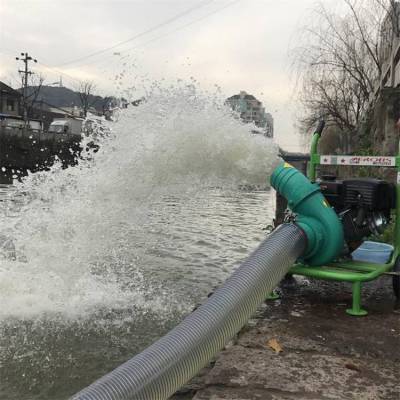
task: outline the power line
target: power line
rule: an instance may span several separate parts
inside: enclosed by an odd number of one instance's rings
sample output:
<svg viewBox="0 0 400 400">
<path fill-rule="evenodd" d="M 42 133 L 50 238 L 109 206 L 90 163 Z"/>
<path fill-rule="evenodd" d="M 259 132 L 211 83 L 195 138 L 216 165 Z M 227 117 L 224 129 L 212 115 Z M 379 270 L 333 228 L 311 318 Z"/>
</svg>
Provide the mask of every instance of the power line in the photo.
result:
<svg viewBox="0 0 400 400">
<path fill-rule="evenodd" d="M 158 36 L 147 41 L 143 43 L 127 49 L 125 50 L 121 50 L 120 53 L 127 53 L 138 48 L 141 48 L 153 42 L 164 38 L 172 34 L 188 27 L 213 15 L 220 12 L 229 7 L 242 0 L 235 0 L 215 10 L 196 19 L 192 20 L 192 21 L 166 33 Z M 108 62 L 105 58 L 110 58 L 114 55 L 110 55 L 106 57 L 101 61 L 96 60 L 80 65 L 83 67 L 95 64 L 101 65 Z"/>
<path fill-rule="evenodd" d="M 128 53 L 133 50 L 144 47 L 149 44 L 153 42 L 164 38 L 172 34 L 188 27 L 217 13 L 218 13 L 242 0 L 235 0 L 223 6 L 192 21 L 166 33 L 158 36 L 138 45 L 125 50 L 122 50 L 121 53 Z M 55 68 L 42 63 L 39 63 L 47 69 L 68 77 L 73 80 L 79 83 L 82 81 L 69 75 Z M 95 64 L 99 66 L 110 61 L 107 60 L 115 55 L 109 55 L 104 58 L 100 61 L 96 60 L 80 65 L 83 67 Z"/>
<path fill-rule="evenodd" d="M 241 1 L 242 0 L 235 0 L 231 2 L 220 8 L 191 21 L 191 22 L 188 23 L 168 32 L 165 34 L 156 37 L 148 41 L 143 43 L 140 45 L 121 51 L 121 53 L 128 52 L 135 49 L 139 47 L 143 47 L 155 41 L 163 38 L 169 35 L 186 28 L 192 25 L 213 15 L 220 12 L 229 7 Z"/>
<path fill-rule="evenodd" d="M 55 73 L 59 75 L 62 75 L 69 78 L 70 79 L 78 83 L 80 83 L 83 81 L 70 75 L 57 69 L 53 67 L 51 67 L 41 62 L 38 64 L 40 65 L 46 69 Z"/>
<path fill-rule="evenodd" d="M 235 0 L 211 12 L 206 14 L 164 34 L 151 39 L 143 43 L 125 50 L 122 50 L 121 53 L 128 53 L 133 50 L 138 48 L 144 47 L 153 42 L 161 39 L 190 26 L 215 14 L 218 13 L 242 0 Z M 70 75 L 56 68 L 43 63 L 43 62 L 37 63 L 48 70 L 60 75 L 64 76 L 77 83 L 81 83 L 81 80 Z M 104 59 L 100 61 L 95 60 L 91 62 L 81 65 L 86 66 L 91 65 L 97 63 L 99 66 L 109 61 Z M 212 0 L 197 6 L 189 10 L 194 10 L 195 8 L 199 8 L 215 0 Z M 164 25 L 168 23 L 166 21 L 159 26 Z M 105 58 L 113 57 L 113 55 L 110 55 Z M 155 31 L 155 27 L 150 29 Z M 89 55 L 84 58 L 91 57 L 91 55 Z M 189 13 L 188 9 L 185 14 Z M 179 18 L 176 15 L 175 19 Z M 0 51 L 1 54 L 4 51 Z"/>
<path fill-rule="evenodd" d="M 103 49 L 97 51 L 82 57 L 78 58 L 72 60 L 58 65 L 58 67 L 63 66 L 69 65 L 106 52 L 110 50 L 114 49 L 131 41 L 135 40 L 156 30 L 171 23 L 196 10 L 209 4 L 216 0 L 208 0 L 202 2 L 191 8 L 168 19 L 161 23 L 156 25 L 125 40 Z"/>
<path fill-rule="evenodd" d="M 58 75 L 62 75 L 78 83 L 82 81 L 66 73 L 51 67 L 43 63 L 36 60 L 37 63 L 42 67 L 48 70 L 53 72 Z M 6 56 L 10 55 L 14 56 L 13 55 L 8 49 L 1 48 L 0 53 Z M 17 81 L 14 76 L 10 76 L 11 79 L 19 85 L 21 84 L 21 82 Z M 22 81 L 22 87 L 24 85 Z"/>
</svg>

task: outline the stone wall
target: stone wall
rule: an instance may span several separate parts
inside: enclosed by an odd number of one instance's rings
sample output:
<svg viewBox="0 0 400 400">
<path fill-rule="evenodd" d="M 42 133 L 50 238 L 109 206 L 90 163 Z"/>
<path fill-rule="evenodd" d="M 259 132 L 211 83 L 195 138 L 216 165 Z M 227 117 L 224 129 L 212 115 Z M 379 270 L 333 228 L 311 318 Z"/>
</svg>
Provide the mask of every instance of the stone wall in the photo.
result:
<svg viewBox="0 0 400 400">
<path fill-rule="evenodd" d="M 374 153 L 386 155 L 396 155 L 399 149 L 400 119 L 400 88 L 384 88 L 381 91 L 372 113 L 372 120 L 369 138 L 370 136 L 371 141 L 370 145 Z"/>
<path fill-rule="evenodd" d="M 81 139 L 81 135 L 67 134 L 60 134 L 29 129 L 17 128 L 13 128 L 6 126 L 0 126 L 0 183 L 7 183 L 13 178 L 25 175 L 27 170 L 34 172 L 43 169 L 45 169 L 52 165 L 56 156 L 62 162 L 63 166 L 73 165 L 77 162 L 76 157 L 80 154 L 81 148 L 80 143 Z"/>
</svg>

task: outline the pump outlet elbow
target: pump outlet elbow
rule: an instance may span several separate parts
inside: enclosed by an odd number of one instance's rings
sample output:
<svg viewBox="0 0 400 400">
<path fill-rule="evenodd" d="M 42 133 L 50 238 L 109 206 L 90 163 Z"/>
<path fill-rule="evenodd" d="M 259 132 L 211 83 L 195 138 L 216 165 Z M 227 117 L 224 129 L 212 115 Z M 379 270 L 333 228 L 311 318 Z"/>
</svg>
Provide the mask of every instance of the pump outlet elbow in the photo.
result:
<svg viewBox="0 0 400 400">
<path fill-rule="evenodd" d="M 344 236 L 342 224 L 334 210 L 330 206 L 322 194 L 318 185 L 310 182 L 302 173 L 286 162 L 282 162 L 273 172 L 270 179 L 271 186 L 288 201 L 288 206 L 296 215 L 296 224 L 303 229 L 307 236 L 308 242 L 307 249 L 302 257 L 302 261 L 309 265 L 316 266 L 325 264 L 334 260 L 342 251 L 344 244 Z"/>
</svg>

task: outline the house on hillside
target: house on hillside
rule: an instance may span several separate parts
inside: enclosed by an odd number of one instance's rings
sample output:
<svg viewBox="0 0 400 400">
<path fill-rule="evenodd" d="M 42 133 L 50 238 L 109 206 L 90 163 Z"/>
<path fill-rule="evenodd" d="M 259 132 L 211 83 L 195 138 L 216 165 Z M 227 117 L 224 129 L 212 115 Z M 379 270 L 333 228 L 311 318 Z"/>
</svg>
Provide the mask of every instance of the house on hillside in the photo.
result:
<svg viewBox="0 0 400 400">
<path fill-rule="evenodd" d="M 55 119 L 66 118 L 70 117 L 74 118 L 76 115 L 60 107 L 51 107 L 46 103 L 42 101 L 38 101 L 29 111 L 29 115 L 28 115 L 30 119 L 36 119 L 41 121 L 43 125 L 43 129 L 47 131 L 51 123 Z"/>
<path fill-rule="evenodd" d="M 238 113 L 243 122 L 248 123 L 254 123 L 261 131 L 254 131 L 254 133 L 261 133 L 268 137 L 273 137 L 273 128 L 274 124 L 272 115 L 270 113 L 266 113 L 262 103 L 258 100 L 252 95 L 245 92 L 246 91 L 241 91 L 240 93 L 232 96 L 227 99 L 226 102 L 234 111 Z"/>
<path fill-rule="evenodd" d="M 14 116 L 20 116 L 20 108 L 21 97 L 22 97 L 20 93 L 4 83 L 0 81 L 0 114 L 4 114 Z"/>
</svg>

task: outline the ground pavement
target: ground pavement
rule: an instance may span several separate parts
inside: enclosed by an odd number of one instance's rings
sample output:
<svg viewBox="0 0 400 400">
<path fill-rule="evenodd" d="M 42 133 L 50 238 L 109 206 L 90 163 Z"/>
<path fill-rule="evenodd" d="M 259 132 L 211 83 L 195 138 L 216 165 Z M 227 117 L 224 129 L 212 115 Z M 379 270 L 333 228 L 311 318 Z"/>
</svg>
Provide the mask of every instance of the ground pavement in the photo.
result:
<svg viewBox="0 0 400 400">
<path fill-rule="evenodd" d="M 400 400 L 400 310 L 392 293 L 390 276 L 365 285 L 363 291 L 363 304 L 370 314 L 364 317 L 351 317 L 344 312 L 351 302 L 350 285 L 330 282 L 300 280 L 295 284 L 283 285 L 281 300 L 269 301 L 261 307 L 253 318 L 232 343 L 218 355 L 216 359 L 195 378 L 171 399 L 178 400 L 295 400 Z"/>
</svg>

